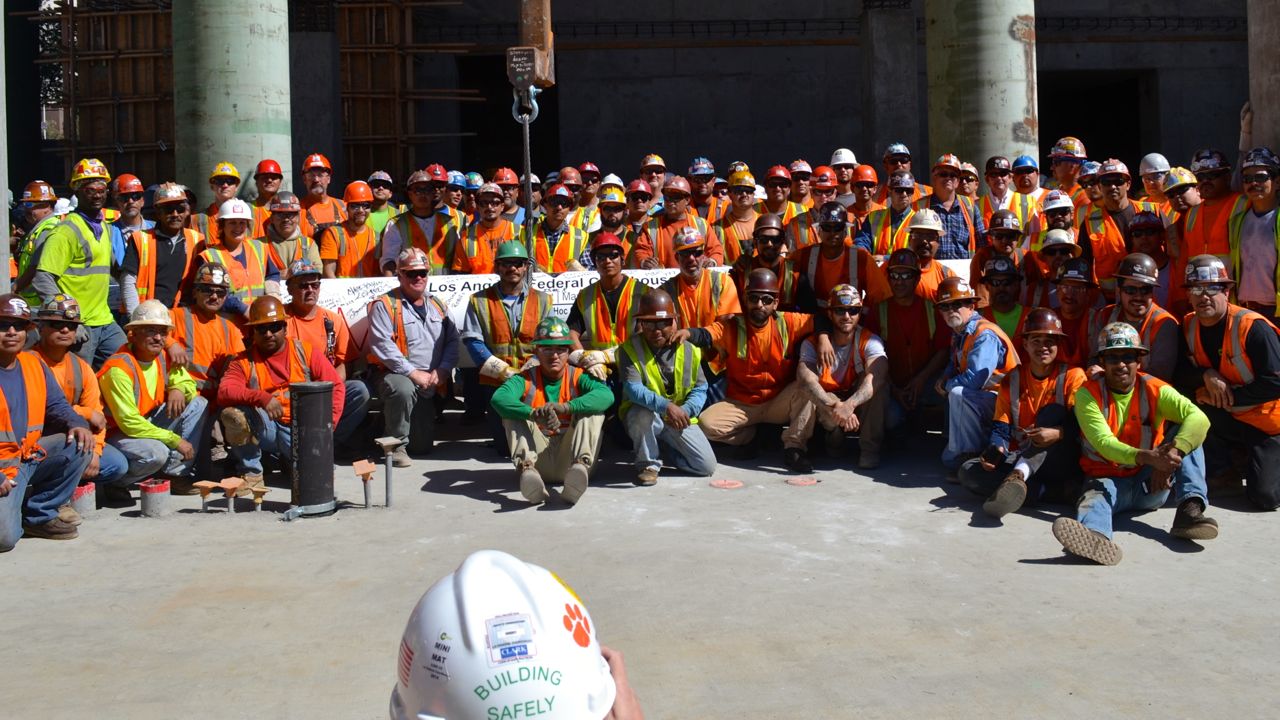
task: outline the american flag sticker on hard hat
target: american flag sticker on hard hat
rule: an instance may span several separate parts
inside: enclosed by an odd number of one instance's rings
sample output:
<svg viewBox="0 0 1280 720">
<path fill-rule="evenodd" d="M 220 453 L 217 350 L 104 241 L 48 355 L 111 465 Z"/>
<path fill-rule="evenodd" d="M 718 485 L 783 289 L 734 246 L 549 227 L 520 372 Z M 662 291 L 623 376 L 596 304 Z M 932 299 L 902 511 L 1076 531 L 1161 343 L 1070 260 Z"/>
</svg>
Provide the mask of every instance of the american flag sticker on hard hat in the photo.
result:
<svg viewBox="0 0 1280 720">
<path fill-rule="evenodd" d="M 400 650 L 398 666 L 398 674 L 401 685 L 406 687 L 408 686 L 414 659 L 414 652 L 405 640 L 402 639 Z"/>
</svg>

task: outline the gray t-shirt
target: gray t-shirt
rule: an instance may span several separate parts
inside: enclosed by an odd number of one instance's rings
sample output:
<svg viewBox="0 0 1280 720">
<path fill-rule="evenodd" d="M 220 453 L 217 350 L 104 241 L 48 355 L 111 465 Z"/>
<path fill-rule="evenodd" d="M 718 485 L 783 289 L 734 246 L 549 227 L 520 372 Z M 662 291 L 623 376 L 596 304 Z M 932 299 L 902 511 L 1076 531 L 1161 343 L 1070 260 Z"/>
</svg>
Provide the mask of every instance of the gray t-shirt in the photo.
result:
<svg viewBox="0 0 1280 720">
<path fill-rule="evenodd" d="M 1273 209 L 1267 213 L 1260 215 L 1251 210 L 1245 212 L 1240 237 L 1241 276 L 1239 281 L 1238 296 L 1241 302 L 1254 302 L 1273 306 L 1276 302 L 1275 276 L 1277 263 L 1277 252 L 1276 221 L 1277 209 Z"/>
</svg>

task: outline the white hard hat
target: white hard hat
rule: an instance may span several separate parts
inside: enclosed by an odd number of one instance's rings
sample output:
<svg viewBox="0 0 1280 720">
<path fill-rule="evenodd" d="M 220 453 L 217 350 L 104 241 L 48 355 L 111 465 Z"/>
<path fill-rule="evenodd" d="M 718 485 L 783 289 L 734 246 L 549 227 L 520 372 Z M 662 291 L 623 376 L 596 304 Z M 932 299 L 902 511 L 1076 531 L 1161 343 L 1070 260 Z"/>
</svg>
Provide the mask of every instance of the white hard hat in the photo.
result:
<svg viewBox="0 0 1280 720">
<path fill-rule="evenodd" d="M 617 690 L 597 640 L 595 625 L 577 595 L 552 573 L 500 551 L 484 550 L 471 554 L 454 572 L 437 581 L 422 597 L 410 616 L 399 650 L 398 679 L 390 698 L 391 720 L 465 720 L 476 718 L 538 715 L 545 720 L 600 720 L 611 711 Z"/>
<path fill-rule="evenodd" d="M 909 231 L 918 229 L 934 231 L 941 234 L 945 231 L 940 217 L 937 212 L 929 208 L 924 208 L 915 212 L 912 217 L 909 226 Z"/>
<path fill-rule="evenodd" d="M 231 198 L 223 203 L 219 208 L 217 219 L 220 220 L 232 219 L 253 220 L 253 214 L 248 204 L 244 201 L 238 198 Z"/>
<path fill-rule="evenodd" d="M 839 148 L 833 152 L 829 165 L 834 166 L 843 164 L 852 165 L 858 165 L 855 154 L 849 149 L 845 148 Z"/>
<path fill-rule="evenodd" d="M 174 327 L 168 307 L 159 300 L 152 299 L 141 302 L 130 315 L 130 321 L 125 325 L 125 329 L 140 326 L 161 326 L 169 328 Z"/>
<path fill-rule="evenodd" d="M 1159 153 L 1149 153 L 1140 160 L 1139 174 L 1144 175 L 1155 172 L 1167 172 L 1171 169 L 1171 165 L 1165 156 Z"/>
<path fill-rule="evenodd" d="M 605 187 L 614 186 L 622 189 L 625 191 L 625 185 L 620 177 L 615 174 L 611 173 L 603 177 L 601 184 L 602 189 Z"/>
<path fill-rule="evenodd" d="M 1046 212 L 1057 209 L 1070 209 L 1074 208 L 1074 203 L 1071 196 L 1059 190 L 1053 190 L 1045 195 L 1042 209 Z"/>
</svg>

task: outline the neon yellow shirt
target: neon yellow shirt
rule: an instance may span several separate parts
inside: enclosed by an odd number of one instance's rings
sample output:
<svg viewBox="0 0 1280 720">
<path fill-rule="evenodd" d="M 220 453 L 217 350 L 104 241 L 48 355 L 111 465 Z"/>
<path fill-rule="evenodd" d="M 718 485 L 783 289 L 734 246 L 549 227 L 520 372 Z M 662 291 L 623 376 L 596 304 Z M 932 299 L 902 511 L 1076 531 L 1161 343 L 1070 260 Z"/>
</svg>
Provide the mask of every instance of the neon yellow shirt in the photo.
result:
<svg viewBox="0 0 1280 720">
<path fill-rule="evenodd" d="M 134 396 L 133 380 L 124 369 L 112 367 L 98 380 L 104 403 L 109 410 L 116 425 L 129 438 L 158 440 L 171 449 L 176 449 L 183 438 L 172 431 L 156 426 L 139 412 Z M 196 382 L 183 366 L 170 369 L 166 391 L 176 388 L 181 389 L 188 403 L 197 393 Z M 152 387 L 158 381 L 159 365 L 154 361 L 148 363 L 138 362 L 143 382 Z"/>
<path fill-rule="evenodd" d="M 1139 449 L 1122 442 L 1113 434 L 1095 399 L 1086 388 L 1082 387 L 1076 392 L 1074 411 L 1082 433 L 1099 455 L 1111 462 L 1122 465 L 1137 465 L 1137 454 Z M 1180 424 L 1173 443 L 1184 455 L 1192 451 L 1203 443 L 1210 426 L 1209 419 L 1194 403 L 1179 393 L 1170 385 L 1163 386 L 1158 397 L 1155 421 L 1157 425 L 1169 420 Z M 1125 417 L 1133 394 L 1132 389 L 1128 394 L 1111 393 L 1119 417 Z"/>
</svg>

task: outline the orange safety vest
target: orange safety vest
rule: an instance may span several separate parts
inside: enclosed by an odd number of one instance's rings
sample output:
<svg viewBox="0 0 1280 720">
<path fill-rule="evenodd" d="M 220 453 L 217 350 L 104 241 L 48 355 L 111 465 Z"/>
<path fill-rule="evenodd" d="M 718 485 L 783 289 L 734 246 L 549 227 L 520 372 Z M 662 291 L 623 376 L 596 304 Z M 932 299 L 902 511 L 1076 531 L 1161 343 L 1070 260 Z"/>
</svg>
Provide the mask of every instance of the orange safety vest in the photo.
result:
<svg viewBox="0 0 1280 720">
<path fill-rule="evenodd" d="M 1224 342 L 1217 370 L 1232 387 L 1238 387 L 1253 382 L 1255 375 L 1252 362 L 1246 351 L 1247 335 L 1255 322 L 1262 322 L 1264 326 L 1274 331 L 1274 327 L 1261 314 L 1230 303 L 1225 316 Z M 1280 434 L 1280 398 L 1257 405 L 1233 407 L 1230 412 L 1237 419 L 1255 427 L 1270 435 Z M 1200 339 L 1200 321 L 1194 313 L 1189 313 L 1184 320 L 1184 335 L 1193 360 L 1199 368 L 1210 368 L 1210 361 Z"/>
<path fill-rule="evenodd" d="M 679 268 L 679 262 L 674 250 L 673 241 L 676 232 L 686 226 L 692 226 L 705 238 L 711 241 L 711 232 L 706 221 L 690 211 L 683 219 L 672 222 L 667 222 L 664 215 L 653 216 L 646 224 L 644 232 L 649 239 L 654 258 L 665 268 Z M 714 257 L 713 249 L 709 244 L 703 248 L 707 254 Z M 718 259 L 723 263 L 723 258 Z"/>
<path fill-rule="evenodd" d="M 1110 292 L 1114 292 L 1117 284 L 1113 276 L 1120 261 L 1129 252 L 1126 246 L 1124 237 L 1111 215 L 1102 204 L 1097 204 L 1091 208 L 1084 223 L 1091 243 L 1094 272 L 1101 287 Z M 1132 201 L 1135 213 L 1156 210 L 1155 206 L 1145 201 Z"/>
<path fill-rule="evenodd" d="M 336 263 L 335 274 L 338 278 L 378 277 L 377 237 L 372 227 L 367 223 L 357 232 L 352 234 L 346 227 L 344 222 L 328 227 L 322 234 L 322 238 L 328 235 L 333 235 L 337 256 L 333 259 Z M 322 256 L 322 263 L 326 261 Z M 318 244 L 323 245 L 323 240 Z"/>
<path fill-rule="evenodd" d="M 726 358 L 728 383 L 727 396 L 733 400 L 749 404 L 764 403 L 778 395 L 795 376 L 797 360 L 793 344 L 800 339 L 792 337 L 784 313 L 775 312 L 774 317 L 761 328 L 749 327 L 744 314 L 726 323 L 733 338 L 726 337 L 726 349 L 733 348 Z M 756 335 L 763 335 L 766 355 L 762 357 L 752 357 L 750 340 Z"/>
<path fill-rule="evenodd" d="M 10 481 L 16 478 L 22 462 L 38 458 L 43 454 L 38 442 L 43 433 L 47 399 L 44 378 L 44 363 L 33 354 L 21 352 L 16 359 L 18 368 L 24 379 L 26 410 L 26 426 L 19 431 L 13 424 L 8 401 L 15 399 L 0 395 L 0 473 Z"/>
<path fill-rule="evenodd" d="M 1031 373 L 1030 367 L 1023 365 L 1007 376 L 999 391 L 1009 403 L 1011 440 L 1016 451 L 1026 436 L 1022 419 L 1029 418 L 1028 426 L 1035 423 L 1036 416 L 1041 408 L 1034 402 L 1040 399 L 1021 392 L 1021 380 L 1024 373 Z M 1067 400 L 1065 394 L 1067 374 L 1072 369 L 1065 363 L 1060 361 L 1056 363 L 1057 369 L 1054 384 L 1053 403 L 1065 405 Z"/>
<path fill-rule="evenodd" d="M 546 235 L 543 223 L 539 222 L 534 231 L 534 260 L 538 267 L 549 273 L 556 274 L 567 271 L 571 262 L 576 262 L 588 246 L 588 234 L 581 229 L 570 224 L 560 236 L 553 252 Z"/>
<path fill-rule="evenodd" d="M 722 198 L 712 195 L 706 205 L 691 208 L 696 213 L 708 223 L 716 223 L 725 215 L 731 204 L 729 198 Z"/>
<path fill-rule="evenodd" d="M 181 306 L 171 309 L 171 316 L 175 326 L 171 333 L 172 339 L 184 346 L 189 352 L 188 372 L 195 379 L 198 390 L 204 390 L 212 373 L 218 369 L 216 365 L 220 359 L 231 357 L 235 353 L 233 342 L 233 324 L 219 314 L 209 321 L 200 320 L 197 325 L 194 311 L 189 307 Z"/>
<path fill-rule="evenodd" d="M 785 201 L 781 212 L 773 214 L 779 215 L 784 226 L 797 216 L 805 213 L 809 210 L 805 206 L 787 199 Z M 762 200 L 755 203 L 754 208 L 758 213 L 762 214 L 771 213 L 765 201 Z"/>
<path fill-rule="evenodd" d="M 875 334 L 857 325 L 854 330 L 854 335 L 851 341 L 852 345 L 849 358 L 844 371 L 839 378 L 834 377 L 835 366 L 825 366 L 818 378 L 822 388 L 828 392 L 839 394 L 848 392 L 853 389 L 853 384 L 866 370 L 868 364 L 866 354 L 867 345 Z M 816 354 L 816 347 L 812 338 L 807 338 L 803 343 L 813 346 Z"/>
<path fill-rule="evenodd" d="M 220 231 L 217 218 L 219 207 L 218 203 L 212 203 L 204 213 L 194 213 L 188 218 L 187 228 L 199 233 L 209 245 L 221 244 Z"/>
<path fill-rule="evenodd" d="M 583 371 L 578 368 L 569 366 L 560 380 L 558 397 L 553 401 L 548 400 L 546 393 L 546 383 L 540 367 L 536 366 L 521 374 L 524 379 L 525 388 L 522 401 L 532 409 L 536 409 L 551 402 L 567 404 L 579 396 L 578 385 Z M 563 434 L 569 430 L 573 416 L 566 414 L 560 414 L 560 427 L 549 434 L 553 436 Z"/>
<path fill-rule="evenodd" d="M 515 239 L 517 233 L 515 225 L 510 221 L 499 218 L 495 227 L 491 228 L 483 226 L 483 222 L 476 222 L 469 224 L 463 235 L 461 245 L 455 251 L 453 270 L 475 274 L 486 274 L 494 272 L 496 251 L 499 244 Z"/>
<path fill-rule="evenodd" d="M 735 229 L 735 221 L 726 211 L 714 222 L 712 229 L 719 239 L 724 251 L 724 263 L 731 265 L 744 255 L 749 255 L 754 246 L 753 234 L 749 232 L 742 237 Z"/>
<path fill-rule="evenodd" d="M 839 262 L 839 258 L 832 260 L 822 257 L 821 245 L 812 245 L 802 249 L 795 261 L 797 265 L 805 268 L 805 273 L 810 287 L 815 293 L 818 307 L 825 309 L 828 305 L 828 297 L 831 287 L 819 288 L 817 281 L 817 274 L 819 263 Z M 843 253 L 847 264 L 843 279 L 837 279 L 836 284 L 846 283 L 862 290 L 858 272 L 859 266 L 859 248 L 846 246 Z"/>
<path fill-rule="evenodd" d="M 366 314 L 370 313 L 375 304 L 381 303 L 386 310 L 392 321 L 393 333 L 392 339 L 402 354 L 407 357 L 408 346 L 404 323 L 404 315 L 403 306 L 405 301 L 399 288 L 396 288 L 370 302 L 366 309 Z M 427 307 L 434 310 L 442 320 L 448 317 L 448 311 L 441 301 L 433 295 L 427 294 L 425 298 Z M 367 356 L 368 362 L 382 368 L 381 362 L 374 353 L 370 352 Z"/>
<path fill-rule="evenodd" d="M 819 223 L 815 221 L 815 211 L 810 210 L 797 215 L 784 225 L 784 234 L 789 252 L 819 243 L 818 230 Z"/>
<path fill-rule="evenodd" d="M 731 282 L 726 273 L 703 268 L 696 284 L 690 285 L 682 280 L 682 275 L 675 275 L 660 286 L 676 303 L 679 328 L 706 327 L 717 320 L 720 303 L 726 287 Z"/>
<path fill-rule="evenodd" d="M 1207 200 L 1196 206 L 1190 208 L 1185 212 L 1179 257 L 1181 268 L 1185 268 L 1187 260 L 1201 254 L 1211 254 L 1222 258 L 1225 263 L 1230 263 L 1231 257 L 1229 224 L 1232 216 L 1242 212 L 1248 205 L 1248 197 L 1239 193 L 1234 193 L 1214 200 Z"/>
<path fill-rule="evenodd" d="M 453 230 L 460 227 L 453 219 L 452 215 L 445 213 L 433 213 L 434 222 L 432 237 L 429 241 L 420 225 L 415 221 L 412 213 L 406 212 L 397 216 L 387 227 L 393 224 L 398 228 L 402 250 L 411 247 L 416 247 L 427 254 L 432 274 L 439 274 L 448 269 L 451 264 L 457 239 L 457 233 Z"/>
<path fill-rule="evenodd" d="M 286 359 L 289 375 L 287 379 L 278 382 L 272 379 L 269 367 L 264 360 L 258 360 L 259 354 L 255 348 L 250 348 L 233 361 L 240 366 L 246 377 L 248 388 L 267 392 L 282 404 L 284 414 L 277 422 L 288 425 L 291 421 L 291 404 L 289 388 L 290 384 L 311 381 L 312 375 L 310 364 L 312 349 L 309 343 L 295 339 L 289 339 L 287 348 L 280 350 L 288 354 Z"/>
<path fill-rule="evenodd" d="M 206 262 L 218 263 L 226 267 L 231 279 L 230 293 L 247 303 L 252 299 L 266 294 L 266 271 L 267 255 L 265 250 L 257 240 L 245 239 L 241 244 L 240 248 L 245 259 L 244 264 L 234 257 L 234 253 L 221 246 L 207 248 L 200 253 L 200 257 Z"/>
<path fill-rule="evenodd" d="M 910 200 L 913 204 L 917 201 L 926 196 L 932 194 L 933 188 L 930 186 L 916 182 Z M 873 199 L 877 202 L 889 205 L 887 179 L 886 177 L 886 182 L 879 186 Z"/>
<path fill-rule="evenodd" d="M 1116 410 L 1116 404 L 1104 377 L 1087 381 L 1082 385 L 1096 401 L 1113 435 L 1122 443 L 1139 449 L 1150 450 L 1160 445 L 1164 439 L 1163 422 L 1155 423 L 1161 389 L 1167 384 L 1159 379 L 1139 372 L 1127 409 L 1126 417 L 1120 419 Z M 1119 465 L 1102 457 L 1082 432 L 1080 466 L 1089 477 L 1130 477 L 1137 474 L 1142 467 L 1137 465 Z"/>
<path fill-rule="evenodd" d="M 851 204 L 846 209 L 851 234 L 856 234 L 858 228 L 863 221 L 874 211 L 886 209 L 886 205 L 872 201 L 865 211 L 858 210 L 855 205 Z"/>
<path fill-rule="evenodd" d="M 165 402 L 168 370 L 165 352 L 160 353 L 153 362 L 158 363 L 158 387 L 146 387 L 143 381 L 145 376 L 137 360 L 126 348 L 109 358 L 98 371 L 97 376 L 100 380 L 111 368 L 119 368 L 125 371 L 131 379 L 134 392 L 135 405 L 139 414 L 145 417 Z M 109 430 L 117 427 L 108 407 L 104 401 Z"/>
<path fill-rule="evenodd" d="M 320 254 L 317 240 L 305 235 L 300 235 L 295 238 L 286 239 L 294 243 L 293 251 L 287 260 L 281 255 L 277 243 L 272 241 L 269 235 L 254 239 L 266 250 L 268 256 L 284 276 L 293 262 L 304 259 L 307 255 L 309 249 L 314 248 L 316 256 Z M 339 225 L 329 227 L 341 227 Z"/>
<path fill-rule="evenodd" d="M 586 325 L 586 336 L 580 340 L 585 348 L 603 350 L 623 343 L 629 338 L 633 329 L 631 320 L 637 314 L 642 296 L 648 292 L 648 286 L 629 276 L 625 276 L 617 304 L 617 311 L 611 314 L 598 280 L 578 293 L 575 304 Z"/>
<path fill-rule="evenodd" d="M 972 254 L 977 248 L 978 239 L 974 219 L 977 214 L 977 210 L 973 201 L 968 197 L 958 194 L 953 198 L 959 206 L 968 232 L 968 252 Z M 926 208 L 932 208 L 934 197 L 931 193 L 913 203 L 913 207 L 916 211 Z"/>
<path fill-rule="evenodd" d="M 533 288 L 528 289 L 523 306 L 523 312 L 513 331 L 512 318 L 499 290 L 499 286 L 495 284 L 485 290 L 473 294 L 470 299 L 471 307 L 475 313 L 484 334 L 484 343 L 490 352 L 511 367 L 519 369 L 535 353 L 533 343 L 538 323 L 551 312 L 552 301 L 549 295 Z M 500 379 L 480 376 L 481 384 L 497 386 L 503 383 Z"/>
<path fill-rule="evenodd" d="M 1138 325 L 1133 325 L 1138 331 L 1141 341 L 1149 350 L 1153 349 L 1156 337 L 1165 324 L 1171 322 L 1178 324 L 1173 315 L 1157 305 L 1153 302 L 1151 309 Z M 1099 309 L 1092 313 L 1089 320 L 1088 330 L 1091 346 L 1091 354 L 1096 354 L 1096 341 L 1101 330 L 1108 324 L 1115 322 L 1128 322 L 1123 319 L 1123 312 L 1118 304 L 1112 304 Z M 1140 364 L 1145 370 L 1149 353 Z"/>
<path fill-rule="evenodd" d="M 584 233 L 590 232 L 592 225 L 598 224 L 599 218 L 599 212 L 598 207 L 594 206 L 589 207 L 583 206 L 578 206 L 570 214 L 567 220 L 569 225 L 581 229 Z"/>
<path fill-rule="evenodd" d="M 921 275 L 916 287 L 916 294 L 931 302 L 936 302 L 937 290 L 942 281 L 955 275 L 951 269 L 938 260 L 930 260 L 921 270 Z"/>
<path fill-rule="evenodd" d="M 729 272 L 736 285 L 740 298 L 745 297 L 747 277 L 752 270 L 760 268 L 768 269 L 773 272 L 778 279 L 780 286 L 778 297 L 778 308 L 782 311 L 790 311 L 796 309 L 796 296 L 798 292 L 800 273 L 795 268 L 794 261 L 781 258 L 774 266 L 768 266 L 760 262 L 757 256 L 742 257 Z"/>
<path fill-rule="evenodd" d="M 872 254 L 880 256 L 887 256 L 895 250 L 909 247 L 909 229 L 910 221 L 915 212 L 915 208 L 909 206 L 898 225 L 893 225 L 891 208 L 873 211 L 866 219 L 872 240 Z"/>
<path fill-rule="evenodd" d="M 978 337 L 985 331 L 994 332 L 1006 349 L 1006 354 L 1002 365 L 993 369 L 983 389 L 992 390 L 1002 381 L 1003 377 L 1019 366 L 1019 357 L 1016 349 L 1008 337 L 997 324 L 980 316 L 974 331 L 965 337 L 961 343 L 958 351 L 953 348 L 952 363 L 957 375 L 965 373 L 967 369 L 968 358 Z"/>
<path fill-rule="evenodd" d="M 1042 199 L 1012 190 L 1011 196 L 1005 208 L 1011 210 L 1019 220 L 1022 227 L 1027 228 L 1032 218 L 1039 214 L 1042 204 Z M 984 194 L 977 200 L 976 204 L 986 226 L 990 228 L 990 219 L 994 212 L 1003 208 L 995 205 L 989 194 Z"/>
<path fill-rule="evenodd" d="M 132 233 L 130 239 L 138 255 L 139 264 L 136 285 L 139 304 L 154 297 L 156 278 L 156 239 L 153 233 L 139 230 Z M 186 260 L 181 277 L 185 280 L 191 270 L 196 251 L 203 239 L 195 229 L 183 228 L 183 234 L 186 256 Z M 181 301 L 181 280 L 178 292 L 174 299 L 175 305 Z M 124 302 L 122 297 L 120 310 L 124 311 Z"/>
</svg>

